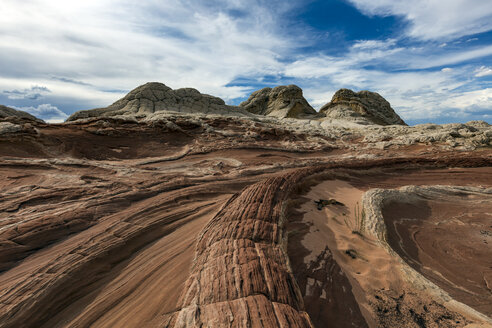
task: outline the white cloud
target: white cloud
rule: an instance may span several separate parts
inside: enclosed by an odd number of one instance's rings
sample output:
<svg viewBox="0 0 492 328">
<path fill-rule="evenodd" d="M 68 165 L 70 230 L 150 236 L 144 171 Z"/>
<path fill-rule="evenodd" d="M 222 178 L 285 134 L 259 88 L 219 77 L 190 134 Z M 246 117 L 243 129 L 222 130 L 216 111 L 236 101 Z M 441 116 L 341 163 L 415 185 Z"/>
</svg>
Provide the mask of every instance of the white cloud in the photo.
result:
<svg viewBox="0 0 492 328">
<path fill-rule="evenodd" d="M 436 119 L 449 116 L 456 117 L 460 115 L 464 116 L 474 112 L 483 112 L 488 98 L 479 90 L 465 92 L 460 90 L 470 82 L 471 76 L 469 67 L 444 68 L 439 70 L 427 71 L 387 71 L 365 68 L 365 66 L 382 59 L 388 60 L 388 54 L 391 50 L 378 49 L 377 55 L 366 57 L 363 52 L 350 51 L 347 55 L 338 57 L 328 56 L 307 57 L 286 66 L 285 74 L 295 78 L 301 79 L 305 92 L 304 93 L 313 106 L 319 108 L 330 100 L 335 90 L 344 87 L 356 90 L 371 90 L 379 93 L 389 101 L 393 107 L 405 120 Z M 401 56 L 398 52 L 395 57 Z M 389 59 L 390 64 L 393 59 Z"/>
<path fill-rule="evenodd" d="M 456 108 L 467 112 L 486 111 L 490 114 L 492 114 L 492 110 L 491 106 L 492 102 L 492 88 L 487 88 L 485 89 L 472 91 L 461 93 L 463 94 L 454 95 L 449 98 L 443 101 L 443 105 L 450 108 Z"/>
<path fill-rule="evenodd" d="M 347 53 L 340 57 L 336 57 L 323 55 L 309 56 L 305 56 L 292 63 L 287 65 L 286 74 L 293 76 L 307 78 L 316 78 L 337 72 L 341 69 L 350 70 L 358 70 L 365 65 L 370 64 L 373 66 L 381 64 L 387 66 L 389 70 L 401 71 L 402 70 L 417 70 L 439 68 L 443 66 L 460 64 L 469 60 L 481 58 L 487 56 L 492 55 L 492 46 L 485 46 L 467 50 L 458 50 L 435 53 L 433 47 L 407 48 L 399 47 L 392 39 L 385 41 L 368 40 L 366 41 L 358 41 L 351 47 Z M 443 68 L 445 73 L 448 68 Z"/>
<path fill-rule="evenodd" d="M 382 60 L 386 61 L 393 56 L 399 57 L 399 53 L 405 49 L 393 46 L 396 42 L 392 39 L 384 41 L 378 40 L 359 40 L 349 49 L 348 53 L 340 57 L 321 55 L 304 57 L 284 66 L 284 74 L 294 77 L 303 78 L 319 78 L 325 76 L 331 76 L 336 79 L 338 79 L 345 84 L 351 84 L 351 79 L 363 79 L 365 78 L 357 73 L 364 64 L 377 62 Z M 347 79 L 348 75 L 352 77 Z M 344 74 L 349 72 L 351 74 Z"/>
<path fill-rule="evenodd" d="M 319 110 L 321 107 L 330 101 L 332 97 L 338 89 L 334 88 L 327 87 L 326 85 L 320 86 L 311 86 L 308 84 L 306 84 L 307 87 L 303 91 L 303 95 L 307 100 L 314 108 Z"/>
<path fill-rule="evenodd" d="M 484 0 L 416 0 L 412 1 L 404 0 L 348 0 L 352 3 L 360 10 L 367 15 L 373 15 L 386 16 L 395 15 L 404 17 L 410 24 L 406 33 L 412 37 L 423 40 L 448 40 L 464 36 L 488 31 L 492 29 L 492 7 L 490 1 Z"/>
<path fill-rule="evenodd" d="M 59 123 L 63 121 L 69 116 L 63 112 L 56 107 L 49 104 L 42 104 L 35 107 L 31 106 L 25 107 L 12 107 L 19 110 L 25 111 L 36 117 L 44 120 L 49 123 Z"/>
<path fill-rule="evenodd" d="M 476 77 L 481 77 L 488 76 L 492 75 L 492 68 L 490 67 L 481 66 L 480 68 L 476 70 L 475 78 Z"/>
<path fill-rule="evenodd" d="M 33 80 L 37 85 L 41 85 L 52 92 L 45 92 L 42 97 L 36 97 L 35 99 L 23 97 L 18 99 L 28 100 L 36 102 L 40 101 L 53 103 L 55 102 L 70 103 L 78 109 L 87 109 L 97 107 L 106 106 L 112 103 L 116 100 L 124 96 L 127 92 L 117 92 L 113 91 L 109 92 L 99 90 L 93 86 L 62 81 L 56 79 L 48 78 L 44 79 L 40 78 L 2 78 L 0 75 L 0 90 L 6 90 L 9 88 L 14 88 L 14 90 L 30 90 Z M 8 98 L 9 93 L 0 92 L 0 96 L 5 94 Z"/>
<path fill-rule="evenodd" d="M 21 99 L 25 99 L 36 100 L 41 98 L 46 94 L 50 92 L 50 91 L 47 87 L 41 86 L 31 86 L 30 88 L 26 88 L 21 90 L 16 89 L 12 90 L 4 90 L 2 93 L 7 96 L 8 99 L 18 100 Z"/>
<path fill-rule="evenodd" d="M 128 90 L 148 81 L 162 81 L 174 88 L 190 86 L 227 99 L 245 96 L 246 88 L 225 86 L 238 76 L 259 76 L 276 73 L 281 69 L 280 54 L 293 47 L 294 41 L 280 35 L 275 19 L 291 6 L 275 0 L 268 8 L 256 1 L 217 1 L 205 4 L 197 0 L 184 1 L 177 0 L 136 2 L 129 0 L 74 1 L 34 0 L 20 2 L 16 0 L 3 0 L 0 21 L 0 71 L 3 78 L 27 77 L 37 81 L 48 76 L 62 76 L 91 85 L 100 90 L 110 88 Z M 61 94 L 59 89 L 51 89 L 54 95 Z"/>
<path fill-rule="evenodd" d="M 394 39 L 389 39 L 384 41 L 380 40 L 359 40 L 354 43 L 352 47 L 352 49 L 387 49 L 396 44 L 396 40 Z"/>
<path fill-rule="evenodd" d="M 470 60 L 488 56 L 492 55 L 492 45 L 487 46 L 479 47 L 474 49 L 459 51 L 449 52 L 438 54 L 424 54 L 418 58 L 413 58 L 413 63 L 412 68 L 430 68 L 440 66 L 448 65 L 457 64 Z"/>
</svg>

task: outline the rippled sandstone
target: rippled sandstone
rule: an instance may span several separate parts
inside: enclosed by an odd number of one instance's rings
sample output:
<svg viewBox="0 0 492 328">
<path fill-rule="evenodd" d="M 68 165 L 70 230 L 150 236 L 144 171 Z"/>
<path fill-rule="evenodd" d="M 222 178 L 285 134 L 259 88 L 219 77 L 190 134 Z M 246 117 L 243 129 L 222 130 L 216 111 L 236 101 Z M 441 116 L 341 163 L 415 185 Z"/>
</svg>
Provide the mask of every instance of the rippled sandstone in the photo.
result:
<svg viewBox="0 0 492 328">
<path fill-rule="evenodd" d="M 171 90 L 162 84 L 151 83 L 138 88 L 108 108 L 76 113 L 64 124 L 49 124 L 14 115 L 0 119 L 0 271 L 0 327 L 324 327 L 489 327 L 491 296 L 487 245 L 491 242 L 488 215 L 491 206 L 492 168 L 491 127 L 485 122 L 422 126 L 337 124 L 322 117 L 284 118 L 256 115 L 190 89 Z M 319 210 L 315 200 L 334 199 L 344 205 L 327 204 Z M 464 266 L 474 268 L 464 275 L 460 271 Z M 415 196 L 390 198 L 405 192 Z"/>
</svg>

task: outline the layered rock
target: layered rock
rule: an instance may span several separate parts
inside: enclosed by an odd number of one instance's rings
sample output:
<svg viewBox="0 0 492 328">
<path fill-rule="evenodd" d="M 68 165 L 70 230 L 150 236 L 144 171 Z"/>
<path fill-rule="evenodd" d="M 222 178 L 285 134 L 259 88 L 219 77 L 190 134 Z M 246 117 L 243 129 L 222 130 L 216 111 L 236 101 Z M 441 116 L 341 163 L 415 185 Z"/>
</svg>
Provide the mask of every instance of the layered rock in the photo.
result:
<svg viewBox="0 0 492 328">
<path fill-rule="evenodd" d="M 492 139 L 492 127 L 487 123 L 483 121 L 472 121 L 464 124 L 455 123 L 439 125 L 433 124 L 424 124 L 413 126 L 404 126 L 400 125 L 386 126 L 363 126 L 363 129 L 358 129 L 361 133 L 362 140 L 375 147 L 386 148 L 396 146 L 418 144 L 423 144 L 427 145 L 434 144 L 440 144 L 447 147 L 455 149 L 474 149 L 486 147 L 490 147 Z"/>
<path fill-rule="evenodd" d="M 415 182 L 414 170 L 422 171 L 422 178 L 435 184 L 460 176 L 465 183 L 491 186 L 490 147 L 477 152 L 447 151 L 438 144 L 420 147 L 402 145 L 385 150 L 364 148 L 361 136 L 345 129 L 317 129 L 310 120 L 253 119 L 176 113 L 155 121 L 109 117 L 52 125 L 33 122 L 19 122 L 23 129 L 0 136 L 0 318 L 0 327 L 192 327 L 201 325 L 205 327 L 308 327 L 313 324 L 349 327 L 356 319 L 363 328 L 367 318 L 374 318 L 374 327 L 381 322 L 376 315 L 399 312 L 401 302 L 374 309 L 361 306 L 361 299 L 378 300 L 371 292 L 364 294 L 350 281 L 357 276 L 386 280 L 387 274 L 366 275 L 360 270 L 345 270 L 346 262 L 380 269 L 379 262 L 347 257 L 345 248 L 322 248 L 316 263 L 305 263 L 302 253 L 299 258 L 308 270 L 296 270 L 291 251 L 303 252 L 302 248 L 288 246 L 295 238 L 321 244 L 334 238 L 301 238 L 299 229 L 288 229 L 288 208 L 307 199 L 291 193 L 336 174 L 358 183 L 366 176 L 378 186 L 399 179 Z M 398 322 L 397 327 L 415 327 L 412 315 L 407 311 L 408 320 Z M 321 222 L 345 226 L 341 215 L 338 222 L 328 216 Z M 398 300 L 401 290 L 392 288 L 391 300 Z M 368 248 L 349 246 L 364 256 Z M 307 203 L 314 213 L 324 213 L 317 210 L 311 198 Z M 307 230 L 311 230 L 312 213 L 307 213 Z M 420 298 L 420 290 L 403 289 L 408 296 L 411 290 Z M 327 308 L 337 320 L 326 320 Z M 484 123 L 476 123 L 476 129 L 487 129 Z M 348 230 L 348 236 L 366 241 Z M 367 245 L 376 248 L 377 244 L 368 239 Z M 333 197 L 345 204 L 350 204 L 339 196 Z M 383 168 L 390 171 L 381 178 Z M 430 167 L 442 170 L 429 173 Z M 354 314 L 359 307 L 362 317 Z M 447 167 L 463 167 L 452 171 Z M 467 165 L 481 169 L 466 169 Z"/>
<path fill-rule="evenodd" d="M 0 118 L 7 118 L 11 117 L 16 118 L 28 119 L 40 122 L 44 122 L 43 121 L 28 113 L 24 111 L 17 110 L 3 105 L 0 105 Z"/>
<path fill-rule="evenodd" d="M 396 113 L 385 99 L 378 93 L 367 91 L 354 92 L 348 89 L 341 89 L 334 94 L 331 101 L 320 109 L 320 113 L 330 118 L 349 120 L 361 124 L 396 125 L 407 125 Z"/>
<path fill-rule="evenodd" d="M 255 92 L 250 95 L 249 99 L 241 103 L 239 107 L 255 114 L 275 117 L 280 118 L 299 118 L 312 117 L 318 113 L 309 105 L 309 104 L 303 96 L 302 89 L 294 85 L 290 85 L 286 86 L 280 86 L 273 88 L 264 88 Z"/>
<path fill-rule="evenodd" d="M 74 121 L 80 119 L 95 117 L 130 116 L 148 116 L 151 114 L 166 111 L 184 113 L 196 113 L 230 115 L 243 115 L 248 113 L 240 110 L 235 107 L 226 105 L 224 101 L 220 98 L 201 93 L 197 90 L 192 88 L 183 88 L 174 90 L 164 84 L 156 82 L 149 82 L 134 89 L 123 98 L 105 108 L 98 108 L 90 110 L 79 111 L 70 116 L 66 121 Z"/>
<path fill-rule="evenodd" d="M 182 91 L 152 84 L 115 106 L 126 115 L 102 112 L 98 118 L 53 125 L 19 119 L 0 119 L 0 327 L 312 327 L 470 327 L 492 321 L 464 306 L 437 297 L 429 287 L 405 276 L 404 267 L 377 239 L 370 209 L 358 195 L 371 188 L 393 189 L 410 184 L 434 185 L 442 184 L 492 187 L 492 128 L 485 122 L 411 127 L 400 125 L 335 125 L 314 115 L 311 119 L 280 119 L 247 113 L 248 117 L 203 115 L 203 108 L 182 105 L 190 112 L 173 112 L 167 108 L 149 114 L 146 100 L 160 90 L 172 96 Z M 429 203 L 440 217 L 422 218 L 422 224 L 430 222 L 425 247 L 435 240 L 451 240 L 435 247 L 447 268 L 454 270 L 448 254 L 467 254 L 474 248 L 479 256 L 467 264 L 471 271 L 453 282 L 485 296 L 471 305 L 488 315 L 490 275 L 477 276 L 486 267 L 492 235 L 490 227 L 490 192 L 481 198 L 460 187 L 444 205 Z M 397 221 L 414 213 L 405 202 L 394 206 Z M 334 198 L 343 205 L 328 205 L 319 211 L 314 201 Z M 458 242 L 456 236 L 462 232 L 468 233 Z M 166 100 L 154 100 L 152 106 Z"/>
<path fill-rule="evenodd" d="M 283 230 L 282 209 L 287 196 L 297 180 L 306 175 L 306 172 L 300 171 L 295 174 L 290 174 L 265 180 L 252 185 L 230 199 L 220 212 L 207 224 L 198 238 L 195 261 L 184 291 L 182 309 L 170 319 L 170 325 L 176 327 L 274 327 L 312 327 L 309 317 L 304 310 L 301 294 L 288 265 L 287 255 L 283 246 L 285 237 Z M 227 312 L 227 316 L 216 315 Z"/>
</svg>

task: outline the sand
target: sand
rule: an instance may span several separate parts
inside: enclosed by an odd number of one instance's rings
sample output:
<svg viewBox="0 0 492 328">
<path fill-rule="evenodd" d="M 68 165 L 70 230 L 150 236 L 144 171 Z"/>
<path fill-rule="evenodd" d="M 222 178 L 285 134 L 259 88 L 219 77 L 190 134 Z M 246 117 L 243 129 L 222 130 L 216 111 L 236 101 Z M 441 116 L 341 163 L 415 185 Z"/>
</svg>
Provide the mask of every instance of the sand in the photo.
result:
<svg viewBox="0 0 492 328">
<path fill-rule="evenodd" d="M 395 251 L 411 266 L 446 291 L 454 298 L 491 317 L 492 315 L 492 195 L 471 195 L 452 196 L 447 199 L 434 199 L 417 201 L 409 203 L 392 202 L 384 206 L 383 213 L 388 231 L 388 242 Z"/>
<path fill-rule="evenodd" d="M 342 317 L 346 319 L 342 326 L 349 326 L 356 309 L 350 306 L 335 311 L 324 303 L 324 298 L 332 292 L 334 281 L 325 282 L 322 277 L 334 276 L 327 270 L 322 274 L 314 269 L 320 269 L 319 258 L 328 252 L 340 268 L 350 285 L 345 287 L 344 302 L 351 303 L 355 298 L 358 309 L 370 327 L 377 327 L 381 320 L 381 316 L 377 310 L 387 295 L 398 298 L 412 288 L 402 274 L 402 266 L 399 260 L 393 256 L 374 238 L 365 233 L 355 216 L 362 217 L 361 198 L 365 191 L 372 187 L 385 188 L 396 188 L 410 183 L 418 185 L 435 184 L 456 184 L 471 185 L 476 184 L 476 178 L 471 180 L 470 175 L 482 175 L 483 179 L 479 180 L 481 185 L 492 185 L 490 175 L 491 169 L 455 169 L 400 172 L 385 172 L 381 174 L 367 174 L 363 176 L 361 171 L 348 178 L 346 173 L 344 179 L 328 180 L 316 185 L 305 195 L 304 203 L 297 210 L 302 220 L 291 219 L 289 225 L 289 252 L 292 265 L 302 291 L 310 317 L 320 319 L 314 323 L 320 326 L 328 324 L 333 319 L 325 313 L 331 311 L 333 317 Z M 460 275 L 464 268 L 473 267 L 480 272 L 487 272 L 490 248 L 484 249 L 484 240 L 489 237 L 482 235 L 475 242 L 467 244 L 468 249 L 475 249 L 475 256 L 461 255 L 467 257 L 470 263 L 456 261 L 446 265 L 447 270 L 452 271 L 454 276 L 460 278 L 455 284 L 456 291 L 460 291 L 460 284 L 467 280 L 485 294 L 489 293 L 480 273 Z M 448 206 L 435 204 L 426 212 L 421 209 L 419 213 L 426 217 L 430 216 L 439 221 L 445 213 L 453 212 L 455 217 L 468 212 L 469 208 L 459 205 Z M 440 238 L 448 241 L 457 239 L 464 232 L 456 229 L 445 229 L 441 224 L 439 237 L 433 236 L 432 231 L 421 237 L 428 246 L 424 251 L 429 252 Z M 417 295 L 406 294 L 403 298 L 408 306 L 416 309 L 426 304 L 429 309 L 433 303 L 432 296 L 421 290 Z M 321 199 L 335 199 L 345 206 L 329 205 L 319 211 L 314 201 Z M 392 219 L 400 217 L 402 213 L 415 213 L 410 209 L 394 204 L 391 208 Z M 479 217 L 481 209 L 476 209 L 477 216 L 470 211 L 469 219 L 477 223 L 491 222 L 484 216 Z M 422 268 L 431 265 L 429 258 L 422 261 L 422 256 L 411 257 L 412 249 L 409 256 Z M 443 243 L 441 252 L 452 252 L 457 248 L 465 249 L 465 245 L 451 245 Z M 491 303 L 484 302 L 484 295 L 478 308 L 487 314 Z M 458 314 L 460 323 L 452 322 L 457 327 L 465 326 L 468 320 Z M 443 258 L 437 251 L 427 257 Z M 400 232 L 405 236 L 412 235 L 410 231 Z M 314 288 L 318 289 L 317 294 L 313 297 Z M 446 309 L 438 308 L 435 313 Z M 441 322 L 443 327 L 450 323 Z M 324 316 L 319 314 L 325 312 Z"/>
</svg>

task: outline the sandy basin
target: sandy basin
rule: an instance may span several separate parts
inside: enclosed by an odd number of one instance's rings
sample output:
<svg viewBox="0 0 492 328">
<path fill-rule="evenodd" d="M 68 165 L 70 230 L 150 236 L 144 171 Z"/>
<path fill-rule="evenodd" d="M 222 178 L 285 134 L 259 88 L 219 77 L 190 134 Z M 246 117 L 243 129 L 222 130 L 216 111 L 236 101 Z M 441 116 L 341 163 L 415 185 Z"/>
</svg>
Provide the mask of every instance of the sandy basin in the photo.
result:
<svg viewBox="0 0 492 328">
<path fill-rule="evenodd" d="M 288 224 L 289 238 L 288 249 L 292 266 L 304 297 L 306 308 L 315 326 L 320 327 L 334 322 L 339 327 L 376 327 L 378 322 L 383 322 L 383 327 L 391 327 L 406 320 L 415 324 L 423 323 L 428 327 L 480 327 L 483 321 L 472 313 L 464 313 L 438 305 L 426 290 L 417 291 L 402 274 L 402 264 L 397 257 L 391 255 L 376 239 L 365 232 L 361 221 L 363 216 L 361 202 L 364 192 L 372 188 L 398 188 L 407 184 L 422 185 L 444 184 L 457 185 L 492 185 L 490 177 L 479 180 L 469 179 L 467 175 L 480 173 L 485 178 L 490 172 L 490 167 L 485 169 L 433 170 L 400 174 L 356 175 L 325 181 L 313 187 L 304 197 L 304 203 L 292 214 Z M 460 203 L 437 202 L 428 204 L 413 204 L 416 208 L 391 203 L 385 210 L 387 222 L 394 221 L 414 213 L 417 219 L 433 218 L 425 224 L 417 224 L 420 229 L 416 239 L 410 230 L 410 226 L 398 223 L 390 234 L 390 245 L 403 244 L 403 257 L 413 262 L 413 267 L 424 268 L 423 275 L 430 271 L 434 276 L 433 282 L 446 289 L 440 282 L 445 282 L 457 293 L 448 292 L 460 301 L 490 316 L 491 304 L 489 282 L 492 255 L 487 233 L 479 233 L 490 228 L 490 207 L 478 208 L 474 211 Z M 330 205 L 318 210 L 314 201 L 320 199 L 335 199 L 345 206 Z M 461 289 L 471 290 L 477 303 L 471 304 L 458 296 L 466 292 Z M 423 240 L 423 250 L 417 249 L 413 240 Z M 435 224 L 447 216 L 449 223 Z M 451 254 L 452 260 L 448 261 L 442 254 Z"/>
</svg>

